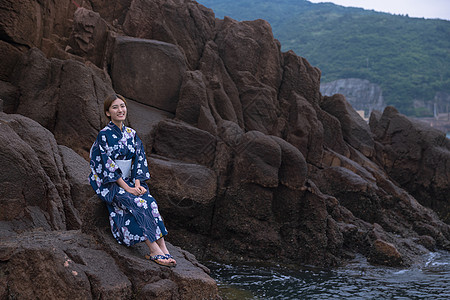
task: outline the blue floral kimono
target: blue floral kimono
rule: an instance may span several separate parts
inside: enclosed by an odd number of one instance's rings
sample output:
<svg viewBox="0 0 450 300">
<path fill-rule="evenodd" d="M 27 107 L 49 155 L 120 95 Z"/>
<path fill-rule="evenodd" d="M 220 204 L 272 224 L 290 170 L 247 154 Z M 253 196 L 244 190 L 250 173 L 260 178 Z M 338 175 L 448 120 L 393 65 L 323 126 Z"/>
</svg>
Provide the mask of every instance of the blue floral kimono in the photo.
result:
<svg viewBox="0 0 450 300">
<path fill-rule="evenodd" d="M 108 210 L 112 234 L 119 244 L 130 246 L 148 239 L 151 243 L 168 233 L 165 227 L 154 198 L 150 195 L 148 187 L 144 182 L 150 178 L 144 147 L 135 130 L 122 125 L 122 132 L 114 123 L 110 122 L 107 126 L 100 131 L 91 149 L 90 158 L 91 173 L 89 177 L 90 183 L 100 199 L 106 202 Z M 135 179 L 139 179 L 141 185 L 148 190 L 144 195 L 136 196 L 127 192 L 115 182 L 121 177 L 129 185 L 134 187 Z M 131 176 L 124 175 L 115 160 L 128 160 L 132 159 Z"/>
</svg>

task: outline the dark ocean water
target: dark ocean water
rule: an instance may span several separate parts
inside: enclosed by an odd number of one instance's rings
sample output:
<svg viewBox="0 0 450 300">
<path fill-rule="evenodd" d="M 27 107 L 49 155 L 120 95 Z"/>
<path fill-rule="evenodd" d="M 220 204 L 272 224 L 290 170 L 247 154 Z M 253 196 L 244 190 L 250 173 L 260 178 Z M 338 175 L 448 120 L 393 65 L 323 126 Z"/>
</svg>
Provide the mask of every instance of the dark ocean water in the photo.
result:
<svg viewBox="0 0 450 300">
<path fill-rule="evenodd" d="M 434 252 L 426 255 L 421 262 L 412 267 L 406 269 L 372 266 L 362 257 L 357 257 L 344 267 L 328 270 L 312 268 L 293 269 L 279 266 L 271 266 L 236 264 L 222 264 L 214 262 L 205 263 L 211 270 L 211 276 L 218 282 L 220 294 L 224 299 L 376 299 L 450 299 L 450 252 Z"/>
</svg>

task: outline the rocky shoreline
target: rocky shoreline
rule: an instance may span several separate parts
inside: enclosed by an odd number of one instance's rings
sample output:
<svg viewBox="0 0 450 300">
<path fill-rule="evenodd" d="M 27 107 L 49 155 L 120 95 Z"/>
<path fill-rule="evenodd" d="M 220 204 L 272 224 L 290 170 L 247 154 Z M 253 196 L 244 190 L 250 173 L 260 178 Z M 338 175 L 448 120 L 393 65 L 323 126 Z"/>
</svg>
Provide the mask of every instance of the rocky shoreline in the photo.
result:
<svg viewBox="0 0 450 300">
<path fill-rule="evenodd" d="M 371 114 L 369 125 L 357 114 L 342 95 L 322 96 L 320 92 L 320 71 L 291 51 L 283 54 L 266 21 L 238 22 L 229 18 L 216 19 L 212 10 L 189 0 L 130 0 L 107 3 L 98 0 L 84 1 L 78 7 L 70 0 L 57 1 L 7 1 L 0 8 L 0 96 L 2 100 L 0 162 L 3 168 L 0 178 L 0 298 L 73 297 L 77 298 L 219 299 L 216 284 L 197 260 L 244 261 L 282 261 L 287 263 L 335 266 L 358 253 L 363 254 L 371 263 L 392 266 L 409 266 L 423 253 L 437 249 L 450 250 L 449 202 L 450 186 L 450 143 L 444 133 L 401 115 L 392 107 Z M 170 248 L 179 263 L 176 268 L 167 269 L 143 260 L 143 247 L 127 248 L 116 244 L 109 232 L 105 208 L 93 193 L 86 179 L 89 173 L 88 151 L 99 129 L 103 127 L 102 100 L 113 91 L 122 94 L 128 99 L 129 113 L 128 124 L 135 128 L 146 146 L 152 179 L 148 182 L 153 196 L 157 199 L 169 231 Z"/>
</svg>

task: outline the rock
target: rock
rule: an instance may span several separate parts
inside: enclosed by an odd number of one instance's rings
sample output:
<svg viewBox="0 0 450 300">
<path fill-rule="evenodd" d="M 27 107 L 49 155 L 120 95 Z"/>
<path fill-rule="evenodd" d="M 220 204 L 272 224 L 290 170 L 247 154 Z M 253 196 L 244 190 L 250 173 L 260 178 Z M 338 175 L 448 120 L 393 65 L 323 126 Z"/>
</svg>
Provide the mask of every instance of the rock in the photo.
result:
<svg viewBox="0 0 450 300">
<path fill-rule="evenodd" d="M 127 13 L 129 9 L 130 5 L 133 1 L 131 0 L 119 0 L 115 2 L 105 2 L 102 0 L 93 0 L 88 3 L 84 2 L 82 6 L 88 8 L 93 11 L 98 12 L 103 19 L 117 26 L 118 26 L 124 22 Z"/>
<path fill-rule="evenodd" d="M 7 113 L 12 113 L 16 111 L 17 109 L 18 104 L 19 92 L 17 88 L 13 85 L 8 82 L 2 81 L 0 81 L 0 98 L 2 101 L 2 107 L 1 111 Z"/>
<path fill-rule="evenodd" d="M 278 187 L 279 170 L 281 166 L 281 159 L 282 153 L 281 148 L 277 141 L 257 131 L 251 131 L 242 135 L 238 143 L 239 147 L 234 148 L 235 154 L 233 175 L 233 179 L 237 182 L 234 184 L 243 183 L 251 183 L 259 185 L 263 187 Z M 287 171 L 285 167 L 284 171 Z"/>
<path fill-rule="evenodd" d="M 292 145 L 282 139 L 277 137 L 271 136 L 271 138 L 279 144 L 281 151 L 281 164 L 279 170 L 279 180 L 281 184 L 289 188 L 294 189 L 301 189 L 304 185 L 307 178 L 308 169 L 307 168 L 307 164 L 304 157 L 300 151 Z"/>
<path fill-rule="evenodd" d="M 195 163 L 207 166 L 212 166 L 215 158 L 216 144 L 217 140 L 214 136 L 207 132 L 179 122 L 166 120 L 158 123 L 154 133 L 154 143 L 153 150 L 156 154 L 165 156 L 165 157 L 178 159 L 190 163 Z"/>
<path fill-rule="evenodd" d="M 356 110 L 363 110 L 366 116 L 370 116 L 371 112 L 375 110 L 383 111 L 386 106 L 382 93 L 382 90 L 380 86 L 367 80 L 355 78 L 349 78 L 345 79 L 340 79 L 325 83 L 321 83 L 320 88 L 321 93 L 325 96 L 332 96 L 336 94 L 343 94 L 351 106 Z"/>
<path fill-rule="evenodd" d="M 143 258 L 145 251 L 143 247 L 127 248 L 119 245 L 110 237 L 107 245 L 111 249 L 101 249 L 91 246 L 96 245 L 96 239 L 76 231 L 54 232 L 44 232 L 26 233 L 2 240 L 1 245 L 10 249 L 9 254 L 1 258 L 2 262 L 1 271 L 5 274 L 8 281 L 8 290 L 7 295 L 25 299 L 44 298 L 48 297 L 57 298 L 90 299 L 94 298 L 115 299 L 125 299 L 137 296 L 138 299 L 155 299 L 159 295 L 164 295 L 170 299 L 174 297 L 185 299 L 196 299 L 201 288 L 203 296 L 209 299 L 215 299 L 217 294 L 217 287 L 214 281 L 205 272 L 206 268 L 197 268 L 198 262 L 186 253 L 169 245 L 169 249 L 176 256 L 178 264 L 177 268 L 172 269 L 161 267 Z M 149 288 L 159 286 L 156 290 Z M 131 269 L 125 266 L 130 263 Z"/>
<path fill-rule="evenodd" d="M 69 40 L 70 52 L 79 56 L 85 57 L 99 67 L 102 67 L 105 54 L 108 32 L 108 28 L 106 22 L 101 18 L 99 13 L 80 7 L 74 12 L 73 29 Z"/>
<path fill-rule="evenodd" d="M 371 255 L 368 258 L 369 262 L 375 264 L 387 265 L 392 266 L 402 266 L 402 257 L 401 255 L 393 244 L 392 244 L 379 239 L 374 242 Z"/>
<path fill-rule="evenodd" d="M 147 39 L 157 40 L 176 45 L 183 53 L 189 67 L 194 70 L 202 54 L 205 43 L 210 40 L 214 39 L 214 30 L 215 24 L 214 13 L 209 9 L 190 1 L 174 1 L 156 0 L 152 1 L 138 0 L 131 3 L 123 24 L 124 31 L 126 35 Z"/>
<path fill-rule="evenodd" d="M 107 298 L 114 294 L 124 298 L 217 298 L 217 287 L 201 265 L 186 251 L 170 246 L 180 266 L 168 270 L 141 260 L 145 245 L 128 248 L 118 245 L 110 235 L 106 208 L 81 179 L 88 173 L 86 158 L 93 141 L 104 124 L 102 100 L 116 91 L 128 98 L 128 124 L 137 130 L 146 147 L 151 171 L 150 189 L 158 202 L 170 232 L 168 239 L 205 260 L 277 262 L 334 266 L 360 252 L 375 263 L 408 266 L 434 246 L 438 249 L 450 249 L 450 226 L 439 220 L 435 213 L 417 202 L 428 198 L 437 211 L 445 212 L 444 198 L 448 193 L 448 144 L 444 137 L 401 116 L 389 107 L 383 114 L 373 113 L 370 121 L 371 133 L 341 96 L 323 97 L 320 93 L 320 71 L 291 51 L 283 54 L 266 21 L 238 22 L 230 19 L 218 20 L 211 11 L 193 1 L 125 0 L 110 2 L 100 0 L 84 1 L 74 20 L 72 16 L 77 5 L 69 1 L 24 1 L 5 3 L 0 28 L 5 38 L 0 45 L 0 56 L 18 60 L 13 64 L 0 59 L 0 98 L 4 98 L 5 111 L 22 115 L 1 115 L 2 136 L 7 143 L 0 146 L 0 159 L 5 171 L 0 176 L 0 195 L 4 205 L 0 204 L 0 240 L 1 274 L 6 274 L 5 267 L 24 266 L 25 252 L 56 263 L 44 269 L 38 260 L 32 260 L 33 266 L 52 277 L 65 270 L 58 266 L 65 252 L 74 263 L 85 298 Z M 39 293 L 57 296 L 73 289 L 73 282 L 62 282 L 54 292 L 45 281 Z M 1 284 L 10 281 L 0 277 L 0 298 L 15 297 Z M 29 278 L 21 274 L 14 274 L 15 291 L 21 278 Z M 18 245 L 15 241 L 29 240 L 37 246 Z M 67 39 L 72 35 L 89 41 L 76 45 L 81 40 Z M 31 29 L 28 15 L 38 21 Z M 23 294 L 26 299 L 30 289 L 27 284 Z M 24 24 L 17 24 L 18 18 L 25 18 Z M 50 252 L 53 243 L 57 252 Z"/>
<path fill-rule="evenodd" d="M 67 200 L 69 189 L 68 183 L 64 177 L 63 167 L 55 139 L 51 133 L 32 120 L 19 115 L 8 115 L 0 112 L 1 124 L 2 128 L 1 133 L 3 142 L 1 149 L 1 163 L 8 172 L 3 172 L 0 180 L 2 197 L 1 197 L 6 205 L 2 207 L 1 221 L 10 221 L 17 220 L 16 232 L 26 229 L 37 228 L 41 227 L 45 230 L 56 229 L 66 229 L 66 218 L 64 201 Z"/>
<path fill-rule="evenodd" d="M 2 67 L 0 70 L 0 81 L 8 81 L 13 71 L 16 64 L 20 58 L 21 57 L 21 53 L 18 49 L 6 42 L 2 40 L 1 42 L 0 40 L 0 61 L 2 61 Z"/>
<path fill-rule="evenodd" d="M 179 95 L 179 91 L 186 68 L 185 62 L 183 56 L 179 50 L 175 45 L 153 40 L 140 39 L 129 37 L 117 37 L 112 59 L 111 76 L 116 91 L 126 97 L 141 103 L 146 104 L 171 113 L 175 113 Z"/>
<path fill-rule="evenodd" d="M 156 189 L 158 194 L 163 194 L 168 197 L 175 199 L 180 199 L 187 200 L 184 202 L 192 202 L 203 204 L 210 204 L 215 197 L 216 191 L 216 174 L 211 170 L 205 167 L 199 165 L 159 159 L 156 157 L 151 156 L 149 160 L 152 170 L 151 172 L 152 178 L 150 182 L 152 187 Z"/>
<path fill-rule="evenodd" d="M 103 127 L 106 121 L 102 121 L 103 111 L 103 99 L 112 92 L 109 76 L 94 66 L 89 67 L 79 62 L 71 60 L 46 59 L 41 51 L 35 48 L 24 55 L 14 70 L 12 83 L 19 88 L 21 95 L 17 112 L 34 120 L 54 133 L 58 143 L 70 147 L 87 158 L 91 146 L 97 135 L 99 129 Z"/>
<path fill-rule="evenodd" d="M 321 164 L 323 154 L 324 132 L 323 125 L 319 120 L 316 111 L 312 105 L 303 97 L 293 93 L 289 101 L 291 102 L 288 118 L 288 127 L 286 141 L 298 148 L 309 163 L 317 164 Z"/>
<path fill-rule="evenodd" d="M 17 1 L 5 0 L 3 4 L 4 9 L 0 10 L 0 31 L 4 33 L 4 40 L 8 40 L 22 48 L 28 48 L 37 47 L 42 49 L 45 54 L 64 55 L 64 51 L 61 49 L 59 44 L 69 35 L 72 25 L 70 21 L 76 8 L 70 0 L 64 0 L 56 2 L 46 0 L 38 3 L 32 0 Z"/>
<path fill-rule="evenodd" d="M 215 41 L 218 47 L 219 54 L 231 76 L 235 82 L 240 81 L 239 78 L 247 76 L 251 74 L 257 82 L 276 90 L 280 86 L 282 73 L 281 64 L 280 44 L 273 37 L 270 25 L 267 21 L 261 20 L 238 22 L 230 18 L 226 17 L 222 23 Z M 238 85 L 238 88 L 241 92 L 242 85 Z"/>
<path fill-rule="evenodd" d="M 86 223 L 83 220 L 87 213 L 85 209 L 91 210 L 93 208 L 86 204 L 86 200 L 96 196 L 96 195 L 89 183 L 88 179 L 90 172 L 89 162 L 85 160 L 73 150 L 65 146 L 60 145 L 58 146 L 67 180 L 69 181 L 70 187 L 70 197 L 68 201 L 70 201 L 70 205 L 75 207 L 79 219 L 80 225 Z"/>
<path fill-rule="evenodd" d="M 283 59 L 284 63 L 283 68 L 284 72 L 283 76 L 284 78 L 280 90 L 280 97 L 284 99 L 290 99 L 292 92 L 304 98 L 312 104 L 318 104 L 320 100 L 320 82 L 321 72 L 318 68 L 311 66 L 306 59 L 298 56 L 293 51 L 289 51 L 283 54 Z"/>
<path fill-rule="evenodd" d="M 321 108 L 337 118 L 340 122 L 344 139 L 353 147 L 362 153 L 367 157 L 371 157 L 374 153 L 374 143 L 370 129 L 368 125 L 350 105 L 342 95 L 338 94 L 331 97 L 325 96 L 320 104 Z"/>
<path fill-rule="evenodd" d="M 445 137 L 445 133 L 434 129 L 416 121 L 412 120 L 401 114 L 393 107 L 387 107 L 380 118 L 375 117 L 371 118 L 371 130 L 375 135 L 375 139 L 380 145 L 380 150 L 377 157 L 380 163 L 391 177 L 416 198 L 421 203 L 436 210 L 444 221 L 449 222 L 450 209 L 449 202 L 450 187 L 448 183 L 450 176 L 450 141 Z"/>
<path fill-rule="evenodd" d="M 204 82 L 202 73 L 199 71 L 191 72 L 189 71 L 185 74 L 181 88 L 179 101 L 176 110 L 176 117 L 181 120 L 193 125 L 197 125 L 200 114 L 201 108 L 208 108 L 208 98 L 207 93 L 206 86 Z"/>
<path fill-rule="evenodd" d="M 168 119 L 174 119 L 174 114 L 158 109 L 148 105 L 142 104 L 133 100 L 127 99 L 127 116 L 128 126 L 129 126 L 136 130 L 137 134 L 143 142 L 147 149 L 151 149 L 153 144 L 153 138 L 152 133 L 159 122 Z"/>
<path fill-rule="evenodd" d="M 350 153 L 349 147 L 344 140 L 340 121 L 334 116 L 323 110 L 319 110 L 317 116 L 318 120 L 322 123 L 323 127 L 323 133 L 324 137 L 323 138 L 324 146 L 344 156 L 349 157 Z"/>
<path fill-rule="evenodd" d="M 215 41 L 217 45 L 219 54 L 230 76 L 236 84 L 241 101 L 244 122 L 246 130 L 257 130 L 264 133 L 278 136 L 285 123 L 277 118 L 281 114 L 277 96 L 277 90 L 280 85 L 282 73 L 281 64 L 280 45 L 273 37 L 270 26 L 266 21 L 260 20 L 248 22 L 238 22 L 226 17 L 221 24 L 219 32 Z"/>
<path fill-rule="evenodd" d="M 209 102 L 215 109 L 213 110 L 214 114 L 220 116 L 221 119 L 232 121 L 236 123 L 241 127 L 244 126 L 242 106 L 239 96 L 239 92 L 236 86 L 225 67 L 223 62 L 218 53 L 218 47 L 213 41 L 209 41 L 206 45 L 201 59 L 199 63 L 199 69 L 204 76 L 209 93 L 213 95 L 214 101 Z"/>
</svg>

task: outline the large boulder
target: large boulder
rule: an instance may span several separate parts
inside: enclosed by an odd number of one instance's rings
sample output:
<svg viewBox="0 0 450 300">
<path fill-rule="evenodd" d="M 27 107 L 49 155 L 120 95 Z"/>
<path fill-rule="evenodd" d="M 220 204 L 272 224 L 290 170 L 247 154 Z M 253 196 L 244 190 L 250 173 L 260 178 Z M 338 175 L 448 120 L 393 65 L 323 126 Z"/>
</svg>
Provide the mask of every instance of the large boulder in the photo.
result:
<svg viewBox="0 0 450 300">
<path fill-rule="evenodd" d="M 111 66 L 111 76 L 116 91 L 126 97 L 147 105 L 149 105 L 168 112 L 175 113 L 176 109 L 181 85 L 186 68 L 185 61 L 183 55 L 175 45 L 159 41 L 134 38 L 121 36 L 116 38 L 116 41 Z"/>
</svg>

